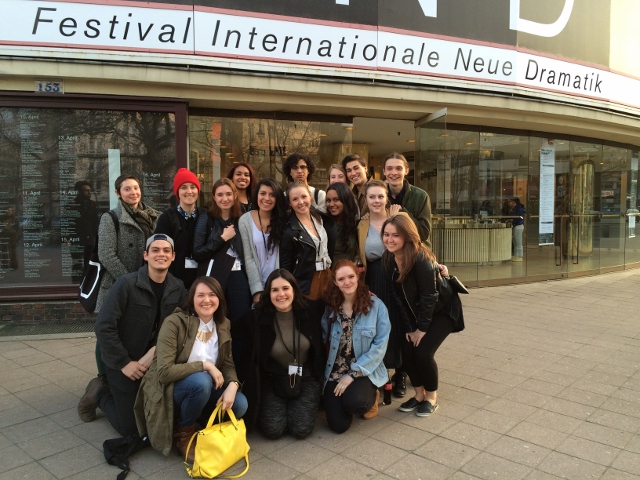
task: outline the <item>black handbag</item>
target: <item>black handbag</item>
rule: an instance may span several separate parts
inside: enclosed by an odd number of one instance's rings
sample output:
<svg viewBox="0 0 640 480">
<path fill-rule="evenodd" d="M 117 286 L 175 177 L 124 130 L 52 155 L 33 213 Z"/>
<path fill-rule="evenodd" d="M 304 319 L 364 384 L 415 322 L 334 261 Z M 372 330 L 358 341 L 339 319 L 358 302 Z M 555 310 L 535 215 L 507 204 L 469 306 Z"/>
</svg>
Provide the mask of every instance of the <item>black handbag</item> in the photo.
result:
<svg viewBox="0 0 640 480">
<path fill-rule="evenodd" d="M 462 282 L 455 276 L 449 276 L 448 279 L 450 285 L 453 290 L 454 291 L 461 294 L 469 294 L 468 290 Z"/>
<path fill-rule="evenodd" d="M 94 313 L 96 306 L 102 280 L 106 270 L 101 264 L 98 254 L 98 245 L 99 239 L 96 235 L 96 241 L 89 261 L 85 268 L 82 280 L 79 287 L 78 295 L 78 299 L 83 308 L 89 313 Z M 112 217 L 117 237 L 119 233 L 119 222 L 117 216 L 113 211 L 109 211 L 108 214 Z"/>
</svg>

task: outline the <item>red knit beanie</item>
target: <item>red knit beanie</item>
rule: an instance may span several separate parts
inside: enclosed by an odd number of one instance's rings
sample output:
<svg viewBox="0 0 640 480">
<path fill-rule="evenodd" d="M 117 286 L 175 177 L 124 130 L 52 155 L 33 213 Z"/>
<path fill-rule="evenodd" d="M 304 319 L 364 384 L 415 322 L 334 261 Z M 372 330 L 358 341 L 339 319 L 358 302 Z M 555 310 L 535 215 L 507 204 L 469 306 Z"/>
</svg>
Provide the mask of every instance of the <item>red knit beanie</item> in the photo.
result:
<svg viewBox="0 0 640 480">
<path fill-rule="evenodd" d="M 201 186 L 199 181 L 196 175 L 192 172 L 185 168 L 180 168 L 177 172 L 174 178 L 173 184 L 173 188 L 175 196 L 179 198 L 178 192 L 181 185 L 189 182 L 194 184 L 200 193 Z"/>
</svg>

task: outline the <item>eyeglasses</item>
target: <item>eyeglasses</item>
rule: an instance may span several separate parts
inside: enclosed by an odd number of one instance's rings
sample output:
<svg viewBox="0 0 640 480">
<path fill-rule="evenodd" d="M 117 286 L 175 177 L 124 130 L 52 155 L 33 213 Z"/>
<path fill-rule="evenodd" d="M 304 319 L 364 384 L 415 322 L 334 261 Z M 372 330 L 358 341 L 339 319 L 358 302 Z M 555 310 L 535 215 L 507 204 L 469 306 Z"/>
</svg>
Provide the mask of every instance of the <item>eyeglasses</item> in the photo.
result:
<svg viewBox="0 0 640 480">
<path fill-rule="evenodd" d="M 292 166 L 291 169 L 296 171 L 301 170 L 301 171 L 308 170 L 308 166 L 306 165 L 298 165 L 296 166 Z"/>
</svg>

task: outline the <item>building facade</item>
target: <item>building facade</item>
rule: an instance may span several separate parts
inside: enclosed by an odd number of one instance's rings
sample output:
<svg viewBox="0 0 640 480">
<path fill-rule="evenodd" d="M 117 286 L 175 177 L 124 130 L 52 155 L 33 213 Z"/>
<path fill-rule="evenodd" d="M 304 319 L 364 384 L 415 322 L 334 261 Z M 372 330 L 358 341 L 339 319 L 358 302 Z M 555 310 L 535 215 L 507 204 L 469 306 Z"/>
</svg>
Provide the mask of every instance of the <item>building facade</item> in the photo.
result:
<svg viewBox="0 0 640 480">
<path fill-rule="evenodd" d="M 113 179 L 128 171 L 142 178 L 145 202 L 161 210 L 171 204 L 171 180 L 178 167 L 189 167 L 202 182 L 201 205 L 210 201 L 211 186 L 235 162 L 248 161 L 259 175 L 283 181 L 282 160 L 294 151 L 308 153 L 319 164 L 312 185 L 326 187 L 329 167 L 353 151 L 368 159 L 371 175 L 381 178 L 381 159 L 392 150 L 402 152 L 411 161 L 410 181 L 430 193 L 434 217 L 433 244 L 438 257 L 470 285 L 492 285 L 601 273 L 640 265 L 640 239 L 636 238 L 638 155 L 640 147 L 640 46 L 634 29 L 640 19 L 640 5 L 632 0 L 277 0 L 56 1 L 2 0 L 4 20 L 0 43 L 0 319 L 31 321 L 65 316 L 73 304 L 87 246 L 86 213 L 80 207 L 83 189 L 101 214 L 114 204 Z M 512 229 L 520 216 L 524 221 L 524 261 L 512 261 Z M 527 213 L 514 216 L 506 200 L 518 197 Z M 36 313 L 16 316 L 23 304 Z M 39 313 L 49 305 L 59 313 Z"/>
</svg>

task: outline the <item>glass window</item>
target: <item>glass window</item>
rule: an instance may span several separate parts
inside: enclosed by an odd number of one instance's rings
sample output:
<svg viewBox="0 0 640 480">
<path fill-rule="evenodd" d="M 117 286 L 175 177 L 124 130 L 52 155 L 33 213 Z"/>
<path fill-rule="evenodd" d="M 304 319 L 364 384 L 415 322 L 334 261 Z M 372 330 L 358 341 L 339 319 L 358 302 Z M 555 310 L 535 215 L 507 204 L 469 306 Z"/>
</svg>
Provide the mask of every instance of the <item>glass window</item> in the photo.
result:
<svg viewBox="0 0 640 480">
<path fill-rule="evenodd" d="M 234 163 L 245 162 L 250 164 L 259 178 L 270 177 L 280 182 L 285 186 L 287 182 L 282 169 L 285 158 L 292 153 L 301 153 L 309 155 L 316 165 L 316 171 L 308 184 L 321 189 L 326 189 L 330 165 L 341 161 L 344 156 L 351 152 L 353 124 L 311 121 L 276 120 L 267 118 L 241 118 L 202 116 L 192 116 L 189 120 L 190 169 L 196 173 L 202 184 L 201 197 L 201 204 L 208 204 L 213 183 L 225 175 Z"/>
<path fill-rule="evenodd" d="M 122 173 L 131 173 L 141 179 L 144 203 L 160 210 L 169 204 L 177 162 L 175 112 L 153 112 L 42 108 L 0 108 L 0 257 L 0 280 L 2 287 L 48 285 L 70 285 L 81 280 L 85 256 L 93 248 L 99 215 L 115 205 L 114 179 Z"/>
</svg>

